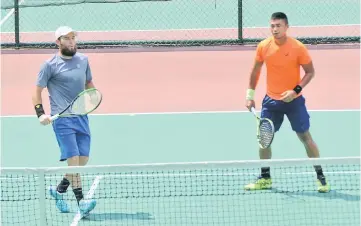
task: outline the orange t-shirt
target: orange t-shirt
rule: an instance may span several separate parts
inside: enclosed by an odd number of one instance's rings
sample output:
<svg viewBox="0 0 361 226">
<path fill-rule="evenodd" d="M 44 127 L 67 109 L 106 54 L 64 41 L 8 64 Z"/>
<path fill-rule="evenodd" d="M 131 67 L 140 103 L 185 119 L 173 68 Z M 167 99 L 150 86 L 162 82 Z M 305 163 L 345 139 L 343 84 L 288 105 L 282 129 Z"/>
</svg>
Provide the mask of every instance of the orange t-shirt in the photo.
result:
<svg viewBox="0 0 361 226">
<path fill-rule="evenodd" d="M 282 93 L 288 90 L 293 90 L 296 85 L 301 81 L 300 68 L 302 64 L 307 64 L 311 62 L 311 58 L 306 47 L 299 41 L 291 37 L 288 37 L 286 42 L 282 46 L 277 45 L 273 37 L 269 37 L 258 44 L 256 52 L 256 60 L 260 62 L 265 62 L 267 69 L 267 95 L 274 99 L 280 100 Z"/>
</svg>

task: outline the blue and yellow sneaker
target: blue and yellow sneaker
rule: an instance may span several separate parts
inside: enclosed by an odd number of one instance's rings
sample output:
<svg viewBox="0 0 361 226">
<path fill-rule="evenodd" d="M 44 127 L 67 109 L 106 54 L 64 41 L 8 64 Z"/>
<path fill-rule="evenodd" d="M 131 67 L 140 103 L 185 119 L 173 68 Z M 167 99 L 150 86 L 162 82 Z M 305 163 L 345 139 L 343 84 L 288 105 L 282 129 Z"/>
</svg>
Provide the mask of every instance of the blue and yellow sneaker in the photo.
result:
<svg viewBox="0 0 361 226">
<path fill-rule="evenodd" d="M 68 213 L 69 212 L 69 208 L 66 202 L 63 198 L 63 194 L 57 192 L 57 187 L 55 186 L 50 186 L 49 188 L 49 192 L 51 196 L 55 199 L 56 203 L 56 207 L 60 210 L 60 212 L 64 213 Z"/>
<path fill-rule="evenodd" d="M 96 201 L 93 199 L 89 200 L 80 200 L 79 203 L 79 213 L 80 213 L 82 217 L 89 215 L 89 212 L 94 209 L 96 205 Z"/>
<path fill-rule="evenodd" d="M 331 188 L 330 187 L 329 182 L 328 184 L 324 176 L 322 175 L 323 176 L 318 176 L 317 179 L 316 183 L 317 183 L 318 188 L 318 192 L 322 193 L 326 193 L 330 191 Z"/>
<path fill-rule="evenodd" d="M 245 190 L 256 190 L 271 189 L 272 185 L 272 181 L 271 178 L 264 178 L 260 176 L 260 177 L 256 178 L 258 179 L 253 183 L 251 183 L 245 186 Z"/>
</svg>

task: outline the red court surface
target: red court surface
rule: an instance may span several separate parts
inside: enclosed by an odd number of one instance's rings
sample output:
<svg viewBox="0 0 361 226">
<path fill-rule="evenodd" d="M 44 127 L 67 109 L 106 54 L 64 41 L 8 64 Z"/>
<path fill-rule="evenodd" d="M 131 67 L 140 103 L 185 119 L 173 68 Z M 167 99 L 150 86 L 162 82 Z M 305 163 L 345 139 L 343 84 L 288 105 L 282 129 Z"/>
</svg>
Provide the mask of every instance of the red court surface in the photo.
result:
<svg viewBox="0 0 361 226">
<path fill-rule="evenodd" d="M 209 111 L 233 111 L 246 110 L 244 103 L 245 92 L 255 53 L 254 48 L 246 49 L 199 51 L 194 50 L 180 51 L 166 51 L 152 52 L 148 51 L 122 52 L 97 52 L 87 51 L 92 69 L 95 85 L 103 92 L 104 98 L 103 103 L 96 113 L 160 112 Z M 360 109 L 360 51 L 358 46 L 354 48 L 321 49 L 310 48 L 310 53 L 313 59 L 316 72 L 314 80 L 305 88 L 304 93 L 309 109 L 320 110 Z M 51 49 L 52 53 L 34 54 L 30 53 L 22 54 L 2 54 L 1 83 L 2 115 L 34 115 L 31 98 L 38 72 L 42 63 L 57 51 Z M 257 102 L 259 106 L 265 91 L 265 66 L 257 90 Z M 43 98 L 45 106 L 49 107 L 48 99 L 45 92 Z"/>
</svg>

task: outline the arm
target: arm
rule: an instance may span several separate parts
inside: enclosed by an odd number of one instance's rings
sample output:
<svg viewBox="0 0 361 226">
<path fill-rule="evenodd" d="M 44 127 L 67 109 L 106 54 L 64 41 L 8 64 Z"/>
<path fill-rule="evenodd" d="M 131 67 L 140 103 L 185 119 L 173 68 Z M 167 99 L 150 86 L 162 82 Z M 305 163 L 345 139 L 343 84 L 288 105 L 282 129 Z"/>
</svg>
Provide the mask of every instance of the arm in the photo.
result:
<svg viewBox="0 0 361 226">
<path fill-rule="evenodd" d="M 42 125 L 47 125 L 51 123 L 51 121 L 50 116 L 45 114 L 42 103 L 42 99 L 41 95 L 44 88 L 37 86 L 36 85 L 35 90 L 32 96 L 32 102 L 35 109 L 36 114 L 39 120 Z"/>
<path fill-rule="evenodd" d="M 310 63 L 301 65 L 305 73 L 305 74 L 300 83 L 298 84 L 303 88 L 305 88 L 308 84 L 314 77 L 315 76 L 315 72 L 314 67 L 312 61 Z"/>
<path fill-rule="evenodd" d="M 301 45 L 300 48 L 299 63 L 302 67 L 305 73 L 305 74 L 301 81 L 293 90 L 294 90 L 296 94 L 299 94 L 302 90 L 302 89 L 306 87 L 311 80 L 312 80 L 315 75 L 315 72 L 312 60 L 307 49 L 304 45 Z"/>
<path fill-rule="evenodd" d="M 299 64 L 300 64 L 305 72 L 305 74 L 300 83 L 295 86 L 292 90 L 285 91 L 285 92 L 281 94 L 282 96 L 281 100 L 288 102 L 292 101 L 293 99 L 297 97 L 297 96 L 313 78 L 315 73 L 311 57 L 310 56 L 307 49 L 304 45 L 301 45 L 299 49 L 300 50 L 298 60 Z"/>
<path fill-rule="evenodd" d="M 32 96 L 32 100 L 33 106 L 42 105 L 42 96 L 41 96 L 43 89 L 42 87 L 36 86 Z"/>
<path fill-rule="evenodd" d="M 32 99 L 32 103 L 35 109 L 36 114 L 41 124 L 46 125 L 50 123 L 50 116 L 45 114 L 42 103 L 42 93 L 43 89 L 47 86 L 47 83 L 51 76 L 51 70 L 48 64 L 44 63 L 41 68 L 40 72 L 39 72 L 35 88 L 33 92 Z"/>
<path fill-rule="evenodd" d="M 92 72 L 88 61 L 87 65 L 86 74 L 86 85 L 85 83 L 86 89 L 92 88 L 95 88 L 95 86 L 92 80 Z"/>
<path fill-rule="evenodd" d="M 86 84 L 86 89 L 93 88 L 95 88 L 94 83 L 92 81 L 88 81 Z"/>
<path fill-rule="evenodd" d="M 255 89 L 259 80 L 261 70 L 263 63 L 262 49 L 262 45 L 260 43 L 257 47 L 255 61 L 250 75 L 248 87 L 246 96 L 246 100 L 253 100 L 254 98 Z"/>
<path fill-rule="evenodd" d="M 258 83 L 263 62 L 255 61 L 255 62 L 250 75 L 248 89 L 253 89 L 254 91 Z"/>
</svg>

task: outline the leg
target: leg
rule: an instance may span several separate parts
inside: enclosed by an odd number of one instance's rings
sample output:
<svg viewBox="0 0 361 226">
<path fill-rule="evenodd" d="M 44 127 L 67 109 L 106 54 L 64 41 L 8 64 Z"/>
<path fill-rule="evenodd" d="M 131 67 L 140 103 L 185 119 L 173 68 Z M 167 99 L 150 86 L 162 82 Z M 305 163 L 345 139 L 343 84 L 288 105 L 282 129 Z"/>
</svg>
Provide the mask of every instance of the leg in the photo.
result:
<svg viewBox="0 0 361 226">
<path fill-rule="evenodd" d="M 65 193 L 66 192 L 69 185 L 71 184 L 73 191 L 80 188 L 81 189 L 82 187 L 80 175 L 79 173 L 73 174 L 66 173 L 62 181 L 60 183 L 57 188 L 57 191 L 61 193 Z M 86 164 L 87 160 L 87 157 L 85 161 L 83 157 L 84 156 L 74 156 L 67 159 L 68 166 L 82 166 Z M 82 198 L 82 194 L 79 195 L 79 199 L 78 201 Z"/>
<path fill-rule="evenodd" d="M 84 200 L 84 198 L 81 178 L 79 173 L 75 173 L 77 174 L 66 174 L 64 178 L 61 183 L 63 183 L 65 179 L 66 180 L 71 182 L 72 188 L 78 204 L 80 212 L 83 216 L 88 214 L 94 208 L 96 204 L 95 200 Z M 68 165 L 69 166 L 85 166 L 88 161 L 88 156 L 79 156 L 82 152 L 80 151 L 79 151 L 79 155 L 71 157 L 67 159 Z M 78 137 L 82 137 L 82 135 L 76 134 L 76 138 L 78 147 L 78 149 L 83 151 L 82 148 L 84 144 L 84 140 L 82 140 Z"/>
<path fill-rule="evenodd" d="M 75 131 L 71 128 L 70 124 L 69 119 L 65 118 L 60 118 L 53 123 L 53 127 L 57 140 L 61 152 L 60 161 L 64 161 L 68 159 L 68 165 L 76 165 L 76 159 L 79 154 L 79 151 L 77 145 Z M 73 175 L 66 174 L 58 185 L 59 186 L 50 186 L 49 190 L 51 195 L 55 198 L 58 209 L 62 212 L 68 212 L 69 210 L 68 206 L 63 198 L 63 195 L 67 190 L 71 182 L 73 183 Z"/>
<path fill-rule="evenodd" d="M 85 166 L 88 162 L 90 153 L 91 139 L 91 135 L 90 131 L 88 118 L 87 116 L 83 116 L 78 118 L 78 126 L 79 130 L 77 136 L 77 140 L 79 151 L 79 163 L 81 166 Z"/>
<path fill-rule="evenodd" d="M 306 150 L 308 157 L 313 158 L 318 158 L 319 156 L 319 151 L 317 146 L 313 139 L 309 131 L 310 125 L 309 115 L 305 104 L 305 100 L 303 96 L 299 96 L 299 97 L 295 99 L 291 102 L 288 105 L 287 112 L 286 114 L 291 124 L 292 130 L 295 131 L 298 137 L 303 144 Z"/>
<path fill-rule="evenodd" d="M 78 164 L 81 166 L 85 166 L 87 163 L 89 159 L 90 148 L 91 138 L 87 115 L 82 117 L 78 117 L 77 119 L 77 123 L 76 123 L 78 131 L 77 132 L 77 141 L 79 152 Z M 90 197 L 85 197 L 83 196 L 82 187 L 80 183 L 78 187 L 75 191 L 74 189 L 74 194 L 78 195 L 79 199 L 77 198 L 79 206 L 80 211 L 83 216 L 88 214 L 90 211 L 94 209 L 96 205 L 96 201 Z M 79 179 L 80 181 L 80 177 L 79 175 Z"/>
<path fill-rule="evenodd" d="M 78 155 L 68 159 L 68 165 L 71 166 L 84 166 L 87 164 L 88 160 L 88 156 L 90 144 L 89 140 L 90 142 L 89 136 L 83 134 L 79 132 L 76 135 L 76 140 L 79 153 Z M 81 180 L 81 177 L 79 173 L 75 174 L 67 174 L 66 176 L 71 182 L 73 191 L 78 203 L 84 198 Z"/>
<path fill-rule="evenodd" d="M 283 104 L 282 102 L 276 100 L 272 100 L 270 97 L 266 96 L 263 101 L 261 113 L 261 117 L 270 119 L 273 123 L 275 128 L 275 132 L 279 131 L 284 119 L 284 114 L 282 110 Z M 272 155 L 271 147 L 265 149 L 259 148 L 259 153 L 260 159 L 271 159 Z"/>
<path fill-rule="evenodd" d="M 307 154 L 309 158 L 318 158 L 320 157 L 319 150 L 310 133 L 309 130 L 303 133 L 297 133 L 297 135 L 302 143 L 304 144 Z M 319 184 L 319 192 L 328 192 L 330 188 L 327 184 L 326 179 L 323 173 L 322 167 L 319 165 L 315 165 L 314 168 L 316 172 L 317 177 Z"/>
<path fill-rule="evenodd" d="M 276 100 L 272 100 L 270 97 L 266 96 L 263 101 L 263 103 L 261 113 L 261 117 L 270 119 L 273 123 L 275 128 L 275 132 L 278 132 L 283 122 L 284 118 L 284 114 L 282 110 L 284 103 L 281 102 Z M 265 149 L 259 148 L 259 153 L 260 159 L 271 159 L 272 155 L 272 152 L 271 147 L 269 147 Z M 266 177 L 270 177 L 269 167 L 266 167 L 262 168 L 261 176 Z"/>
<path fill-rule="evenodd" d="M 87 146 L 89 146 L 87 141 L 88 139 L 87 138 L 83 139 L 84 135 L 80 134 L 76 134 L 76 139 L 78 152 L 79 154 L 75 156 L 71 157 L 67 159 L 68 166 L 84 166 L 87 164 L 88 160 L 88 155 L 84 156 L 84 152 L 85 154 L 88 149 Z M 78 203 L 83 197 L 82 191 L 82 187 L 80 175 L 79 173 L 76 174 L 66 174 L 63 180 L 59 186 L 58 187 L 62 186 L 63 181 L 66 179 L 65 184 L 69 185 L 69 181 L 71 182 L 73 190 L 77 198 Z M 64 192 L 65 192 L 67 187 L 66 187 Z"/>
<path fill-rule="evenodd" d="M 303 144 L 306 150 L 307 154 L 309 158 L 318 158 L 320 157 L 319 150 L 317 146 L 317 145 L 313 139 L 309 130 L 306 131 L 302 133 L 300 132 L 296 132 L 298 137 Z"/>
<path fill-rule="evenodd" d="M 58 140 L 61 145 L 62 154 L 61 155 L 61 161 L 67 161 L 68 166 L 79 166 L 79 151 L 76 139 L 76 135 L 77 134 L 74 133 L 70 134 L 65 134 L 67 135 L 62 134 L 58 135 Z M 79 174 L 75 174 L 67 173 L 57 187 L 57 191 L 60 193 L 65 193 L 67 190 L 70 184 L 73 189 L 77 188 L 81 186 L 81 182 L 79 176 Z"/>
<path fill-rule="evenodd" d="M 81 174 L 77 173 L 75 174 L 66 174 L 66 176 L 65 176 L 71 183 L 73 191 L 74 194 L 79 205 L 79 202 L 82 198 L 83 200 L 82 185 L 80 175 Z M 68 166 L 80 166 L 80 159 L 79 155 L 78 155 L 67 159 Z"/>
<path fill-rule="evenodd" d="M 87 164 L 89 157 L 85 156 L 79 156 L 79 165 L 81 166 L 85 166 Z"/>
<path fill-rule="evenodd" d="M 284 103 L 280 101 L 274 100 L 267 96 L 264 99 L 262 104 L 261 117 L 265 118 L 269 118 L 274 124 L 276 133 L 279 130 L 283 122 L 284 116 L 283 110 L 282 110 Z M 261 167 L 261 174 L 258 178 L 255 183 L 248 184 L 245 188 L 247 190 L 254 190 L 267 189 L 271 188 L 272 182 L 271 180 L 270 167 Z M 259 148 L 259 153 L 260 159 L 271 159 L 272 153 L 271 146 L 265 149 Z"/>
<path fill-rule="evenodd" d="M 287 114 L 287 116 L 291 124 L 293 131 L 295 131 L 298 137 L 303 144 L 305 148 L 307 154 L 309 158 L 320 158 L 319 150 L 316 143 L 313 139 L 309 130 L 310 126 L 309 115 L 305 103 L 305 99 L 302 95 L 294 100 L 289 104 L 289 108 Z M 323 174 L 322 168 L 319 164 L 314 166 L 318 181 L 320 184 L 318 190 L 321 192 L 329 192 L 329 187 Z"/>
</svg>

